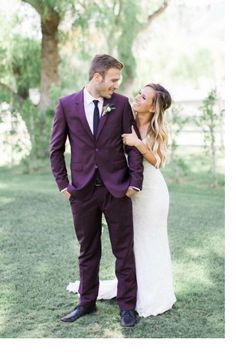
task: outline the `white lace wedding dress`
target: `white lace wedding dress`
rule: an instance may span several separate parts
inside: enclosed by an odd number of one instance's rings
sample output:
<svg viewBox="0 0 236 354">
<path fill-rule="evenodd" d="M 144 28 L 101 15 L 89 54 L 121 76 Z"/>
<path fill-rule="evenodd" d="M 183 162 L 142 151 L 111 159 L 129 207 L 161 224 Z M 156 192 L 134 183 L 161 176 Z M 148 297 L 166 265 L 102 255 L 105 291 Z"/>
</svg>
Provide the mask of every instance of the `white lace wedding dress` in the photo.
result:
<svg viewBox="0 0 236 354">
<path fill-rule="evenodd" d="M 138 289 L 137 298 L 136 310 L 141 317 L 147 317 L 151 315 L 158 315 L 170 309 L 176 301 L 173 284 L 171 260 L 167 230 L 167 223 L 169 204 L 169 195 L 166 183 L 161 172 L 150 164 L 145 159 L 144 164 L 144 178 L 142 191 L 137 193 L 133 198 L 134 246 Z M 105 280 L 100 281 L 98 299 L 110 299 L 116 296 L 117 286 L 117 279 Z M 79 281 L 67 285 L 67 290 L 73 292 L 78 293 Z"/>
</svg>

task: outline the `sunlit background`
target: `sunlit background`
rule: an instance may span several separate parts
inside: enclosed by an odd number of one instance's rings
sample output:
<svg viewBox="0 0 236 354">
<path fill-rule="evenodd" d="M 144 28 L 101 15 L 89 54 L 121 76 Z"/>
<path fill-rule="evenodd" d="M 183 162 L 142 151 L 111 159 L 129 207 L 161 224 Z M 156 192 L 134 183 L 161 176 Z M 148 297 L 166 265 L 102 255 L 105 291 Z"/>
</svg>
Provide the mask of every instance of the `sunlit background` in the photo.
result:
<svg viewBox="0 0 236 354">
<path fill-rule="evenodd" d="M 212 90 L 216 90 L 216 110 L 221 111 L 224 106 L 224 0 L 206 0 L 138 1 L 74 1 L 51 2 L 61 18 L 55 35 L 58 41 L 58 70 L 57 77 L 52 77 L 46 90 L 42 87 L 48 72 L 43 73 L 42 63 L 40 56 L 42 37 L 39 12 L 31 4 L 38 2 L 10 0 L 0 2 L 0 91 L 0 149 L 1 153 L 0 166 L 19 164 L 26 156 L 45 157 L 53 112 L 58 97 L 78 90 L 87 82 L 89 61 L 96 53 L 109 53 L 119 58 L 126 66 L 120 91 L 132 99 L 141 86 L 150 82 L 161 83 L 171 92 L 174 102 L 172 109 L 177 109 L 181 119 L 188 117 L 187 123 L 173 124 L 171 141 L 175 140 L 180 155 L 182 150 L 189 153 L 200 152 L 205 143 L 204 128 L 196 117 L 201 115 L 199 108 Z M 223 118 L 216 125 L 214 134 L 216 147 L 222 152 L 224 143 Z M 44 106 L 39 102 L 43 95 L 52 97 Z M 217 164 L 222 167 L 222 157 Z M 41 141 L 37 135 L 45 135 Z M 45 114 L 40 118 L 35 118 L 39 114 Z M 44 4 L 51 3 L 45 0 Z M 43 120 L 42 125 L 38 120 Z"/>
</svg>

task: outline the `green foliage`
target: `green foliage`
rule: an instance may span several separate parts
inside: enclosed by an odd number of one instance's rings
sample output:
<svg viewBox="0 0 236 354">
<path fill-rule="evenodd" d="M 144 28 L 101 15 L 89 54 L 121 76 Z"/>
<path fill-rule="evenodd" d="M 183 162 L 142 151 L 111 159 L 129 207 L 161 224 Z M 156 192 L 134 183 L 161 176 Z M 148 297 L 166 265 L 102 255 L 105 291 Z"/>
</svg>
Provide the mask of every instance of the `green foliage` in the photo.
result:
<svg viewBox="0 0 236 354">
<path fill-rule="evenodd" d="M 29 4 L 35 8 L 41 15 L 41 16 L 46 17 L 48 12 L 51 9 L 55 10 L 60 16 L 64 16 L 66 12 L 69 9 L 73 9 L 75 8 L 76 0 L 59 0 L 61 1 L 53 0 L 21 0 L 24 2 Z"/>
<path fill-rule="evenodd" d="M 202 78 L 213 74 L 214 67 L 213 65 L 214 61 L 214 57 L 210 49 L 206 48 L 197 48 L 193 53 L 187 54 L 183 52 L 179 53 L 179 55 L 176 59 L 178 65 L 172 69 L 172 73 L 173 77 L 179 78 L 181 80 L 187 80 L 191 79 L 193 81 L 198 82 L 200 78 Z"/>
<path fill-rule="evenodd" d="M 36 132 L 35 128 L 38 116 L 38 112 L 36 108 L 29 99 L 29 90 L 32 88 L 39 88 L 40 80 L 40 42 L 34 39 L 25 37 L 19 34 L 14 33 L 10 29 L 17 25 L 19 20 L 16 16 L 10 19 L 9 23 L 3 20 L 3 24 L 1 30 L 4 36 L 0 38 L 0 79 L 1 83 L 0 96 L 0 102 L 6 102 L 10 105 L 9 108 L 13 118 L 19 114 L 24 120 L 33 145 L 36 139 L 35 136 Z M 15 136 L 14 140 L 20 137 L 18 129 L 16 126 L 16 131 L 11 133 Z M 20 144 L 18 143 L 13 146 L 16 152 Z"/>
<path fill-rule="evenodd" d="M 110 1 L 106 0 L 101 3 L 95 2 L 88 2 L 85 7 L 81 9 L 78 17 L 76 17 L 73 23 L 73 28 L 75 29 L 79 27 L 81 30 L 81 35 L 78 41 L 82 50 L 81 54 L 83 59 L 87 60 L 91 58 L 91 54 L 94 50 L 94 43 L 93 39 L 96 31 L 96 36 L 101 43 L 105 41 L 104 46 L 107 46 L 107 52 L 112 55 L 117 55 L 120 61 L 124 63 L 125 67 L 122 73 L 124 85 L 129 78 L 133 78 L 135 74 L 136 61 L 132 51 L 132 46 L 137 35 L 141 27 L 141 25 L 137 19 L 139 14 L 140 8 L 135 0 L 124 1 Z"/>
<path fill-rule="evenodd" d="M 42 164 L 41 160 L 49 160 L 49 144 L 51 131 L 51 127 L 55 109 L 58 99 L 61 95 L 61 86 L 52 86 L 50 92 L 51 105 L 45 111 L 41 113 L 31 104 L 24 104 L 24 110 L 22 114 L 29 119 L 28 124 L 30 134 L 32 143 L 32 148 L 31 152 L 29 156 L 25 158 L 24 162 L 25 168 L 25 172 L 29 173 L 32 171 L 38 170 L 37 164 L 41 165 Z"/>
<path fill-rule="evenodd" d="M 170 158 L 172 165 L 176 182 L 178 182 L 180 177 L 181 173 L 187 174 L 188 170 L 188 166 L 184 160 L 184 159 L 178 156 L 178 148 L 177 139 L 183 128 L 186 124 L 188 120 L 183 114 L 183 108 L 179 105 L 174 105 L 172 106 L 170 118 L 168 122 L 169 124 L 169 130 L 171 143 L 170 144 Z"/>
<path fill-rule="evenodd" d="M 119 59 L 126 65 L 122 73 L 123 81 L 122 85 L 126 83 L 127 79 L 131 79 L 134 78 L 136 66 L 136 60 L 133 53 L 132 48 L 133 44 L 138 32 L 142 25 L 137 21 L 137 16 L 139 12 L 139 8 L 136 0 L 131 0 L 123 4 L 122 11 L 119 22 L 120 28 L 121 28 L 121 32 L 117 42 L 117 50 Z"/>
<path fill-rule="evenodd" d="M 14 28 L 15 24 L 16 21 L 13 21 L 13 19 L 6 21 L 3 15 L 3 14 L 0 13 L 1 30 L 0 34 L 0 78 L 1 82 L 8 84 L 9 82 L 12 83 L 11 76 L 12 73 L 11 68 L 11 55 L 12 57 L 11 42 L 13 41 L 14 37 L 11 31 L 10 32 L 11 27 Z M 2 89 L 1 91 L 0 89 L 0 95 L 1 93 Z"/>
<path fill-rule="evenodd" d="M 138 83 L 145 83 L 152 78 L 163 80 L 173 77 L 180 81 L 186 80 L 190 84 L 199 84 L 198 78 L 214 77 L 217 66 L 221 61 L 216 42 L 210 42 L 208 33 L 208 41 L 202 43 L 202 37 L 198 37 L 193 13 L 196 7 L 178 5 L 168 6 L 167 10 L 175 16 L 175 24 L 170 17 L 160 17 L 160 26 L 158 26 L 159 17 L 155 20 L 154 31 L 147 31 L 147 36 L 142 37 L 142 29 L 146 28 L 149 16 L 159 9 L 164 2 L 163 0 L 138 1 L 132 0 L 106 0 L 102 1 L 92 0 L 64 0 L 60 1 L 52 0 L 21 0 L 29 4 L 36 9 L 45 18 L 53 10 L 60 16 L 60 23 L 58 35 L 61 59 L 59 68 L 61 83 L 57 90 L 58 96 L 70 93 L 82 86 L 87 79 L 88 64 L 92 56 L 97 52 L 107 52 L 119 58 L 125 64 L 121 89 L 124 93 L 126 84 L 135 77 Z M 0 50 L 0 101 L 5 101 L 11 104 L 13 110 L 20 112 L 27 125 L 27 129 L 30 133 L 33 146 L 32 154 L 36 156 L 48 156 L 48 150 L 47 145 L 50 132 L 50 126 L 55 106 L 55 88 L 51 88 L 53 97 L 50 106 L 43 116 L 38 113 L 37 108 L 27 99 L 29 90 L 40 86 L 40 41 L 24 37 L 21 32 L 17 33 L 15 28 L 20 27 L 20 20 L 15 16 L 10 19 L 0 15 L 1 25 Z M 173 120 L 175 133 L 172 137 L 172 159 L 176 158 L 176 172 L 186 174 L 188 170 L 184 162 L 179 159 L 176 139 L 179 128 Z M 145 60 L 139 61 L 139 69 L 136 73 L 136 55 L 142 55 L 142 46 L 151 55 L 144 55 Z M 182 26 L 173 42 L 172 31 L 166 31 L 178 23 Z M 134 55 L 132 48 L 136 39 L 141 32 L 140 47 Z M 192 24 L 194 32 L 185 34 L 184 27 L 191 28 Z M 171 54 L 176 60 L 167 60 Z M 188 47 L 185 51 L 184 43 Z M 181 14 L 178 10 L 181 6 Z M 41 132 L 43 126 L 45 131 Z M 191 16 L 186 16 L 189 12 Z"/>
<path fill-rule="evenodd" d="M 29 89 L 32 88 L 39 87 L 40 81 L 40 42 L 27 38 L 23 38 L 19 36 L 15 36 L 14 41 L 12 45 L 12 49 L 11 62 L 12 72 L 14 76 L 17 89 L 17 93 L 23 98 L 27 98 L 29 94 Z"/>
<path fill-rule="evenodd" d="M 29 153 L 30 148 L 29 137 L 27 134 L 23 135 L 22 133 L 24 125 L 20 116 L 18 112 L 11 110 L 11 106 L 6 103 L 2 103 L 4 104 L 0 104 L 0 123 L 4 123 L 1 130 L 1 140 L 0 142 L 3 149 L 1 151 L 1 157 L 6 160 L 11 167 L 16 163 L 20 161 L 25 155 Z"/>
<path fill-rule="evenodd" d="M 221 123 L 222 125 L 223 119 L 224 109 L 221 108 L 218 100 L 219 100 L 218 94 L 216 89 L 212 89 L 204 100 L 200 108 L 200 113 L 196 121 L 198 126 L 201 127 L 204 133 L 205 148 L 209 147 L 211 144 L 211 139 L 213 139 L 214 144 L 215 142 L 215 135 L 211 136 L 211 131 L 215 133 L 215 130 L 220 127 Z"/>
<path fill-rule="evenodd" d="M 24 99 L 28 97 L 30 88 L 34 88 L 39 87 L 40 79 L 40 49 L 41 51 L 40 41 L 30 38 L 21 36 L 21 34 L 15 33 L 11 30 L 18 24 L 19 20 L 17 16 L 10 18 L 9 22 L 7 22 L 2 18 L 2 25 L 1 29 L 2 35 L 0 38 L 0 81 L 5 84 L 14 92 Z M 0 94 L 0 101 L 4 99 L 3 95 L 7 94 L 2 92 Z"/>
<path fill-rule="evenodd" d="M 212 89 L 204 100 L 200 108 L 200 114 L 197 116 L 196 123 L 201 128 L 204 135 L 205 150 L 211 157 L 211 172 L 214 180 L 213 183 L 215 184 L 217 183 L 216 176 L 216 166 L 217 154 L 219 150 L 216 143 L 216 138 L 217 130 L 220 129 L 223 122 L 223 118 L 224 110 L 221 106 L 219 102 L 219 98 L 216 89 Z"/>
</svg>

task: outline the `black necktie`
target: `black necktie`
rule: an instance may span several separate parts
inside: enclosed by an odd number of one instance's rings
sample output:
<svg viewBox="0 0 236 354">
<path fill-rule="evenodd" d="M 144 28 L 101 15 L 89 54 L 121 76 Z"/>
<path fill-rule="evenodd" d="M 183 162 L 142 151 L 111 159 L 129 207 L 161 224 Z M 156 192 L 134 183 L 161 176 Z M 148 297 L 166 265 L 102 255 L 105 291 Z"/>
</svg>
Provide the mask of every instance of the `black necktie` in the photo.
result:
<svg viewBox="0 0 236 354">
<path fill-rule="evenodd" d="M 93 122 L 93 132 L 94 136 L 96 136 L 98 128 L 99 122 L 99 115 L 98 102 L 100 101 L 96 100 L 93 100 L 95 107 L 94 106 Z"/>
</svg>

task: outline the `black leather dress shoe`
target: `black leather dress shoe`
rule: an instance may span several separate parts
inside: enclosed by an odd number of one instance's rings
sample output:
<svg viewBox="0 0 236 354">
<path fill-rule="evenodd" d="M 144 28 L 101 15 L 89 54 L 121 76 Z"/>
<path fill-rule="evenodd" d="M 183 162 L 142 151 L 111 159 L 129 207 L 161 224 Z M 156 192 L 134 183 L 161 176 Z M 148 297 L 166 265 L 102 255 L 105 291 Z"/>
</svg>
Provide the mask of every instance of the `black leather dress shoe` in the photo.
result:
<svg viewBox="0 0 236 354">
<path fill-rule="evenodd" d="M 72 312 L 71 312 L 65 316 L 61 318 L 61 321 L 66 322 L 73 322 L 77 320 L 79 318 L 85 315 L 96 311 L 96 305 L 93 305 L 89 307 L 85 307 L 81 305 L 77 305 Z"/>
<path fill-rule="evenodd" d="M 136 311 L 132 310 L 124 310 L 120 312 L 121 318 L 121 326 L 124 327 L 134 327 L 137 322 L 137 315 Z"/>
</svg>

